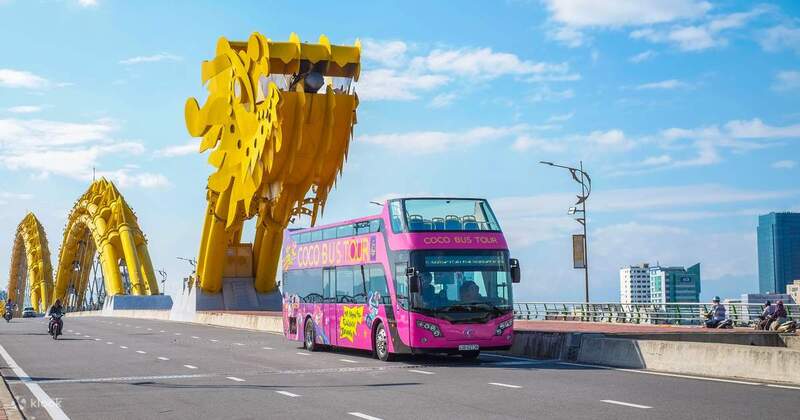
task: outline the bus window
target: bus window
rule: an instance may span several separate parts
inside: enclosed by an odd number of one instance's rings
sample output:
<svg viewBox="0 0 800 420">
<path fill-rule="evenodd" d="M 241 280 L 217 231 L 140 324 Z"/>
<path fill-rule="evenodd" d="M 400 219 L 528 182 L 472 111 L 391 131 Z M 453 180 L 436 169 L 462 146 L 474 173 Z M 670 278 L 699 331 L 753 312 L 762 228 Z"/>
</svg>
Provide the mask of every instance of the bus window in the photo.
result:
<svg viewBox="0 0 800 420">
<path fill-rule="evenodd" d="M 323 301 L 330 303 L 336 301 L 335 296 L 334 290 L 335 282 L 335 272 L 333 268 L 327 268 L 323 270 Z"/>
<path fill-rule="evenodd" d="M 407 263 L 396 263 L 395 268 L 394 281 L 396 297 L 399 305 L 404 309 L 408 310 L 408 279 L 406 275 Z"/>
<path fill-rule="evenodd" d="M 386 304 L 390 303 L 391 301 L 388 290 L 386 278 L 382 265 L 374 264 L 365 267 L 365 273 L 368 279 L 367 284 L 367 293 L 369 297 L 374 292 L 378 292 L 381 297 L 381 303 Z"/>
<path fill-rule="evenodd" d="M 376 233 L 380 231 L 380 227 L 381 223 L 380 219 L 369 220 L 369 232 L 372 233 Z"/>
<path fill-rule="evenodd" d="M 365 234 L 370 233 L 370 221 L 361 221 L 363 222 L 358 222 L 353 225 L 355 229 L 355 235 L 361 235 Z"/>
<path fill-rule="evenodd" d="M 403 232 L 403 215 L 401 203 L 399 200 L 390 202 L 390 216 L 393 233 L 399 233 Z"/>
<path fill-rule="evenodd" d="M 322 302 L 322 273 L 320 269 L 306 269 L 304 270 L 291 270 L 285 273 L 284 284 L 284 289 L 287 294 L 296 294 L 299 298 L 301 302 L 310 303 Z"/>
<path fill-rule="evenodd" d="M 335 269 L 336 281 L 336 301 L 339 303 L 353 303 L 353 299 L 352 292 L 354 288 L 354 275 L 352 267 L 338 267 Z"/>
<path fill-rule="evenodd" d="M 310 240 L 313 242 L 320 241 L 322 240 L 322 232 L 321 230 L 317 230 L 312 232 L 311 231 L 311 236 Z"/>
<path fill-rule="evenodd" d="M 367 277 L 365 271 L 364 266 L 357 266 L 353 267 L 354 277 L 353 289 L 352 294 L 354 302 L 359 303 L 366 303 L 365 277 Z"/>
<path fill-rule="evenodd" d="M 323 236 L 323 240 L 337 239 L 336 238 L 336 229 L 335 227 L 333 228 L 328 228 L 323 230 L 322 232 Z"/>
<path fill-rule="evenodd" d="M 352 225 L 342 225 L 344 226 L 339 226 L 337 229 L 337 236 L 338 238 L 342 238 L 349 237 L 354 235 L 354 229 Z"/>
<path fill-rule="evenodd" d="M 299 234 L 300 238 L 299 244 L 304 244 L 310 242 L 310 238 L 311 236 L 310 232 L 307 232 L 300 235 Z"/>
</svg>

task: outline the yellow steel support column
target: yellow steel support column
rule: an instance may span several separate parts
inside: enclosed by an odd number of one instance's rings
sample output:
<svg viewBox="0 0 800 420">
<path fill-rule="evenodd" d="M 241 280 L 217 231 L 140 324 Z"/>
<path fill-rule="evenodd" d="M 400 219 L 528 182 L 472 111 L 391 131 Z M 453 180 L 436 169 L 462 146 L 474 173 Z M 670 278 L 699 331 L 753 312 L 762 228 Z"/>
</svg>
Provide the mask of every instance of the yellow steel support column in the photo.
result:
<svg viewBox="0 0 800 420">
<path fill-rule="evenodd" d="M 128 274 L 131 286 L 131 293 L 134 295 L 145 295 L 145 287 L 141 272 L 140 263 L 136 249 L 134 235 L 130 228 L 126 225 L 121 225 L 118 229 L 125 260 L 128 270 Z"/>
<path fill-rule="evenodd" d="M 146 290 L 148 295 L 155 295 L 159 294 L 159 288 L 147 247 L 146 243 L 142 242 L 137 247 L 137 252 L 140 262 L 140 268 L 141 272 L 144 277 Z"/>
<path fill-rule="evenodd" d="M 226 190 L 221 194 L 216 203 L 214 212 L 206 215 L 205 224 L 210 224 L 209 228 L 203 230 L 208 232 L 208 236 L 200 239 L 205 243 L 206 254 L 198 257 L 203 260 L 203 271 L 198 273 L 201 288 L 206 291 L 211 292 L 219 292 L 222 287 L 222 275 L 224 271 L 225 258 L 227 249 L 227 235 L 225 230 L 226 222 L 217 215 L 221 214 L 228 215 L 228 209 L 230 190 Z"/>
</svg>

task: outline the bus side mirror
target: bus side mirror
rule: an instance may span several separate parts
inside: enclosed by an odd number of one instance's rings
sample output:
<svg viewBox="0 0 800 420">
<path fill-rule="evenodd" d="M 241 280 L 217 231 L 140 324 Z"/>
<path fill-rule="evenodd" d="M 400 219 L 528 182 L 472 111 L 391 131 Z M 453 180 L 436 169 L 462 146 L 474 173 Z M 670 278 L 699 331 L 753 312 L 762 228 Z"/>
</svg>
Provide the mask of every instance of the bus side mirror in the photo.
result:
<svg viewBox="0 0 800 420">
<path fill-rule="evenodd" d="M 409 267 L 406 271 L 406 275 L 409 281 L 409 293 L 419 293 L 420 286 L 419 283 L 419 277 L 417 271 L 413 267 Z"/>
<path fill-rule="evenodd" d="M 510 261 L 510 271 L 512 282 L 513 283 L 520 283 L 521 279 L 521 272 L 519 263 L 519 259 L 511 258 Z"/>
</svg>

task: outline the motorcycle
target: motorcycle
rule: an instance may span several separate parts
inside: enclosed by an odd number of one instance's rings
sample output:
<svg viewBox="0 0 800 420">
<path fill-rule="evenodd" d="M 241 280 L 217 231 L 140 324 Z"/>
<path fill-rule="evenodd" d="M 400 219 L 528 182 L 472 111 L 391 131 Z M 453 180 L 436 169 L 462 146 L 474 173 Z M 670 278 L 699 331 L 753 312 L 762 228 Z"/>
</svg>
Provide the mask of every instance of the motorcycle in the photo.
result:
<svg viewBox="0 0 800 420">
<path fill-rule="evenodd" d="M 54 340 L 57 340 L 59 335 L 62 335 L 63 322 L 61 318 L 65 315 L 63 314 L 50 314 L 51 318 L 49 327 L 50 331 L 50 335 L 52 336 Z"/>
<path fill-rule="evenodd" d="M 775 330 L 779 333 L 792 333 L 796 332 L 797 328 L 797 322 L 792 320 L 791 320 L 780 324 Z"/>
<path fill-rule="evenodd" d="M 712 327 L 711 321 L 712 317 L 710 313 L 704 315 L 706 319 L 705 326 L 706 328 L 727 329 L 733 329 L 733 321 L 729 318 L 727 318 L 718 322 Z"/>
<path fill-rule="evenodd" d="M 10 322 L 13 316 L 11 311 L 10 310 L 6 310 L 3 316 L 6 321 L 6 322 Z"/>
</svg>

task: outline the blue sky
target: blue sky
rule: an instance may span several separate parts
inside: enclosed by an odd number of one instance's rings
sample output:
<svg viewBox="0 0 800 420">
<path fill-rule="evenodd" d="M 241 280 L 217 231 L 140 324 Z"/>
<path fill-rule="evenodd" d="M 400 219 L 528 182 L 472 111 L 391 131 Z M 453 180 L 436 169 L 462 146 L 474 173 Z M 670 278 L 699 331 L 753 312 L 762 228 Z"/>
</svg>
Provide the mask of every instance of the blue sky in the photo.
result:
<svg viewBox="0 0 800 420">
<path fill-rule="evenodd" d="M 45 225 L 55 257 L 68 211 L 90 182 L 93 168 L 115 181 L 137 213 L 149 240 L 154 265 L 169 272 L 171 291 L 191 269 L 175 256 L 196 257 L 205 201 L 205 181 L 211 169 L 184 128 L 183 105 L 187 97 L 206 98 L 200 82 L 200 62 L 212 58 L 217 37 L 244 40 L 255 30 L 274 40 L 286 40 L 291 32 L 312 43 L 323 33 L 340 45 L 362 40 L 362 77 L 356 88 L 361 101 L 349 160 L 327 207 L 324 223 L 377 211 L 368 201 L 398 195 L 469 195 L 489 198 L 511 243 L 512 253 L 522 260 L 524 279 L 516 293 L 519 300 L 581 300 L 582 272 L 571 268 L 570 235 L 580 227 L 566 213 L 577 191 L 567 172 L 537 164 L 541 159 L 576 165 L 582 159 L 595 184 L 588 206 L 592 299 L 618 300 L 618 267 L 643 262 L 673 265 L 702 264 L 703 296 L 730 296 L 757 289 L 755 228 L 759 212 L 800 210 L 800 3 L 679 0 L 598 1 L 564 0 L 485 2 L 351 2 L 345 7 L 309 1 L 300 9 L 285 2 L 205 2 L 0 0 L 0 39 L 4 40 L 0 62 L 0 239 L 0 256 L 10 256 L 15 227 L 27 210 L 35 211 Z M 0 272 L 7 273 L 9 257 L 0 258 Z"/>
</svg>

